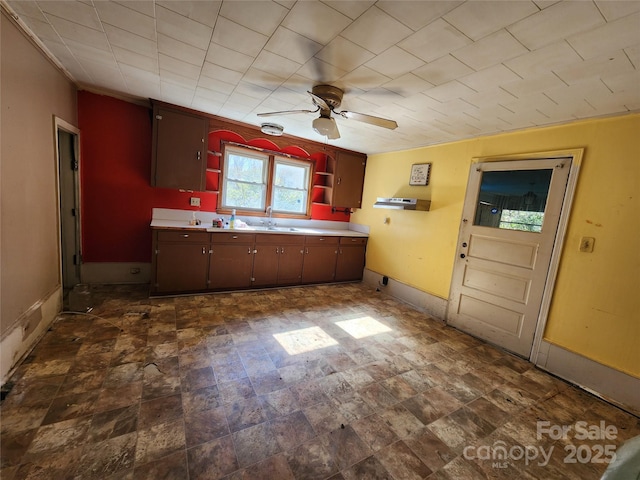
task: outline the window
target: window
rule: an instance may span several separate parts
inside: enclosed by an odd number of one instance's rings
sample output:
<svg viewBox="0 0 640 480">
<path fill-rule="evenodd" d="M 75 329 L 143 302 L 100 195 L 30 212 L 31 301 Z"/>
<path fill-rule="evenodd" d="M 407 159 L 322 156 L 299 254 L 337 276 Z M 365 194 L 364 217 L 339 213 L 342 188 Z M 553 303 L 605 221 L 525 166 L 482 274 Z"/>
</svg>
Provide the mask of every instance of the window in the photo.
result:
<svg viewBox="0 0 640 480">
<path fill-rule="evenodd" d="M 233 209 L 250 212 L 265 212 L 270 205 L 274 213 L 279 213 L 293 215 L 306 215 L 309 203 L 309 193 L 312 163 L 301 159 L 276 156 L 246 148 L 226 145 L 224 152 L 221 205 L 222 209 Z"/>
<path fill-rule="evenodd" d="M 274 162 L 275 166 L 274 171 L 272 198 L 271 205 L 274 212 L 290 213 L 297 214 L 306 214 L 311 165 L 307 162 L 298 161 L 281 158 L 276 158 Z"/>
</svg>

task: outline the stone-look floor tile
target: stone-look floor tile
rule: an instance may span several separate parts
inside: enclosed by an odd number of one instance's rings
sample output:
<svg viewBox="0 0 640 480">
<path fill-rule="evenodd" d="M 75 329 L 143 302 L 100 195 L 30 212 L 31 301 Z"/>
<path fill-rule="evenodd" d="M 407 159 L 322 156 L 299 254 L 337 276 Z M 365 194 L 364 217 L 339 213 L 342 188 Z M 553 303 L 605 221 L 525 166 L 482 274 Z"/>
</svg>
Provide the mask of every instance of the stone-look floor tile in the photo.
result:
<svg viewBox="0 0 640 480">
<path fill-rule="evenodd" d="M 306 408 L 329 400 L 325 394 L 320 384 L 315 380 L 304 382 L 302 382 L 291 387 L 290 390 L 295 396 L 300 408 Z"/>
<path fill-rule="evenodd" d="M 239 466 L 236 456 L 234 445 L 231 436 L 226 436 L 192 448 L 187 451 L 189 475 L 189 480 L 208 480 L 221 478 L 237 470 Z"/>
<path fill-rule="evenodd" d="M 330 455 L 326 450 L 319 439 L 315 438 L 310 441 L 299 446 L 295 449 L 285 453 L 289 465 L 296 479 L 315 480 L 322 480 L 338 472 L 338 470 Z"/>
<path fill-rule="evenodd" d="M 185 438 L 184 423 L 182 419 L 170 422 L 154 425 L 147 429 L 137 431 L 137 443 L 135 451 L 135 462 L 141 464 L 146 463 L 163 457 L 176 452 L 185 448 Z"/>
<path fill-rule="evenodd" d="M 97 389 L 93 391 L 76 394 L 62 396 L 54 398 L 42 423 L 44 425 L 50 424 L 73 418 L 82 417 L 93 413 L 95 403 L 100 393 Z"/>
<path fill-rule="evenodd" d="M 391 395 L 395 397 L 397 401 L 402 401 L 412 397 L 418 393 L 411 385 L 400 376 L 395 376 L 382 381 L 381 384 Z"/>
<path fill-rule="evenodd" d="M 75 478 L 75 473 L 83 452 L 83 447 L 76 446 L 54 453 L 49 453 L 24 460 L 22 464 L 15 470 L 13 479 L 32 479 L 37 480 L 60 479 L 70 479 Z M 5 473 L 3 469 L 2 474 L 2 479 L 5 480 Z"/>
<path fill-rule="evenodd" d="M 320 435 L 335 430 L 348 423 L 347 419 L 338 411 L 333 403 L 329 401 L 310 406 L 303 410 L 304 414 L 312 426 L 317 435 Z"/>
<path fill-rule="evenodd" d="M 92 419 L 88 436 L 88 440 L 93 443 L 105 440 L 136 431 L 138 419 L 138 412 L 140 407 L 137 403 L 127 407 L 123 407 L 108 411 L 95 414 Z"/>
<path fill-rule="evenodd" d="M 182 417 L 183 413 L 182 398 L 180 394 L 144 401 L 140 405 L 137 429 L 144 430 L 154 425 L 171 421 Z"/>
<path fill-rule="evenodd" d="M 429 469 L 434 472 L 453 460 L 458 454 L 452 450 L 436 436 L 426 428 L 419 434 L 415 438 L 405 439 L 404 442 Z"/>
<path fill-rule="evenodd" d="M 265 459 L 281 451 L 280 447 L 269 424 L 265 423 L 259 424 L 233 433 L 233 439 L 238 462 L 241 467 L 245 467 L 257 462 Z"/>
<path fill-rule="evenodd" d="M 135 383 L 130 383 L 120 387 L 104 389 L 100 391 L 100 393 L 94 408 L 94 412 L 98 413 L 132 405 L 140 402 L 142 395 L 143 382 L 137 382 Z"/>
<path fill-rule="evenodd" d="M 368 417 L 359 420 L 353 423 L 352 426 L 361 439 L 375 452 L 398 440 L 399 438 L 396 434 L 377 413 Z"/>
<path fill-rule="evenodd" d="M 107 373 L 107 369 L 96 370 L 79 373 L 71 373 L 66 376 L 64 381 L 57 396 L 82 393 L 98 389 L 102 386 Z"/>
<path fill-rule="evenodd" d="M 4 408 L 0 408 L 0 431 L 3 435 L 8 434 L 12 434 L 38 428 L 41 424 L 48 411 L 48 404 L 36 406 L 24 406 Z"/>
<path fill-rule="evenodd" d="M 244 469 L 238 471 L 225 478 L 225 480 L 254 480 L 259 479 L 296 480 L 286 460 L 285 456 L 281 453 L 273 456 Z"/>
<path fill-rule="evenodd" d="M 242 379 L 237 381 L 218 384 L 218 389 L 220 393 L 220 397 L 223 404 L 228 404 L 256 396 L 256 393 L 250 380 L 248 379 Z"/>
<path fill-rule="evenodd" d="M 285 451 L 293 449 L 299 445 L 315 437 L 315 433 L 311 425 L 305 416 L 300 410 L 290 415 L 278 417 L 270 422 L 272 432 L 273 432 L 280 447 Z"/>
<path fill-rule="evenodd" d="M 332 458 L 340 471 L 362 460 L 373 453 L 369 446 L 360 438 L 351 425 L 348 425 L 343 428 L 336 429 L 322 436 L 321 440 L 326 450 L 332 457 Z"/>
<path fill-rule="evenodd" d="M 126 470 L 133 467 L 135 456 L 136 441 L 137 437 L 136 433 L 130 433 L 113 438 L 91 445 L 91 448 L 87 448 L 79 463 L 76 472 L 76 477 L 84 479 L 100 479 L 122 470 Z"/>
<path fill-rule="evenodd" d="M 108 341 L 100 343 L 100 348 L 106 348 L 107 352 L 93 353 L 90 351 L 86 354 L 77 356 L 74 361 L 69 370 L 68 374 L 75 374 L 94 371 L 102 371 L 107 369 L 110 363 L 112 354 L 110 349 L 112 348 L 115 343 L 115 338 L 114 341 Z"/>
<path fill-rule="evenodd" d="M 379 383 L 374 383 L 357 391 L 363 399 L 373 410 L 378 411 L 385 409 L 397 402 L 395 398 Z"/>
<path fill-rule="evenodd" d="M 185 424 L 186 443 L 188 448 L 211 441 L 211 440 L 225 436 L 230 433 L 224 409 L 223 406 L 211 409 L 194 411 L 186 414 L 184 418 Z"/>
<path fill-rule="evenodd" d="M 86 440 L 91 421 L 91 417 L 82 417 L 63 421 L 49 425 L 46 425 L 39 428 L 22 460 L 39 457 L 39 456 L 72 449 L 81 446 Z"/>
<path fill-rule="evenodd" d="M 0 436 L 0 469 L 4 469 L 11 466 L 19 465 L 22 457 L 28 448 L 38 429 L 33 429 L 13 434 L 8 434 Z"/>
<path fill-rule="evenodd" d="M 125 363 L 114 366 L 108 369 L 107 375 L 102 386 L 105 388 L 116 388 L 132 382 L 138 382 L 142 380 L 143 371 L 141 362 L 136 362 L 132 363 Z"/>
<path fill-rule="evenodd" d="M 188 479 L 187 458 L 186 451 L 180 451 L 158 460 L 142 465 L 136 465 L 132 475 L 132 479 L 139 480 L 183 480 Z"/>
<path fill-rule="evenodd" d="M 379 479 L 391 479 L 392 477 L 390 473 L 385 468 L 381 462 L 374 456 L 370 456 L 343 472 L 342 478 L 346 480 Z"/>
<path fill-rule="evenodd" d="M 183 371 L 181 386 L 183 392 L 186 391 L 198 390 L 202 388 L 216 385 L 215 376 L 212 367 L 206 366 L 208 367 L 194 368 L 188 368 L 185 373 Z"/>
<path fill-rule="evenodd" d="M 143 368 L 144 372 L 143 377 L 143 385 L 142 400 L 148 400 L 180 393 L 180 387 L 179 364 L 178 357 L 169 357 L 160 359 L 155 362 L 146 364 Z"/>
<path fill-rule="evenodd" d="M 376 456 L 385 469 L 391 474 L 393 478 L 410 480 L 413 479 L 422 479 L 433 473 L 407 445 L 404 441 L 399 441 L 377 452 Z"/>
<path fill-rule="evenodd" d="M 384 420 L 388 427 L 401 439 L 414 436 L 421 431 L 424 426 L 422 422 L 401 404 L 398 404 L 379 412 L 380 417 Z"/>
<path fill-rule="evenodd" d="M 289 389 L 283 389 L 260 396 L 259 399 L 264 411 L 269 419 L 277 418 L 284 415 L 288 415 L 300 409 L 294 393 Z"/>
<path fill-rule="evenodd" d="M 217 386 L 209 386 L 211 387 L 206 387 L 193 391 L 183 392 L 182 397 L 184 412 L 188 414 L 199 411 L 212 409 L 221 406 L 222 402 L 220 396 L 220 392 Z"/>
<path fill-rule="evenodd" d="M 245 399 L 241 399 L 235 402 L 225 405 L 224 409 L 231 432 L 235 432 L 251 426 L 254 426 L 267 421 L 268 418 L 258 397 L 252 397 Z"/>
</svg>

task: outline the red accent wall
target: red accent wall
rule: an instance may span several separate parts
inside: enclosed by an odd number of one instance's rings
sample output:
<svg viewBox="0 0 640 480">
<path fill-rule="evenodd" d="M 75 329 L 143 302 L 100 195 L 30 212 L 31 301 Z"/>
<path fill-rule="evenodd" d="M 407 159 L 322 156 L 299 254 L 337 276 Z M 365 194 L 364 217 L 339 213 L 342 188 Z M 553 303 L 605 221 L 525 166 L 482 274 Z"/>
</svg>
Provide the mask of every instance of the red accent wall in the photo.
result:
<svg viewBox="0 0 640 480">
<path fill-rule="evenodd" d="M 217 205 L 217 194 L 204 192 L 181 192 L 177 190 L 150 187 L 151 165 L 152 120 L 150 109 L 111 97 L 80 90 L 78 94 L 78 121 L 81 132 L 81 190 L 82 250 L 84 262 L 151 262 L 151 231 L 150 227 L 152 208 L 166 208 L 215 212 Z M 312 205 L 312 218 L 320 220 L 349 221 L 349 216 L 341 213 L 331 213 L 331 207 L 320 205 Z M 241 136 L 227 129 L 209 133 L 210 150 L 218 150 L 214 147 L 223 139 L 245 143 Z M 267 139 L 254 139 L 249 144 L 275 150 L 279 149 Z M 207 173 L 207 189 L 217 189 L 217 174 Z M 307 152 L 297 146 L 290 146 L 282 151 L 302 156 L 308 156 Z M 189 200 L 194 195 L 201 199 L 201 207 L 190 207 Z M 210 155 L 208 161 L 210 168 L 219 168 L 219 159 Z M 324 158 L 311 156 L 316 161 L 318 169 L 324 169 Z"/>
</svg>

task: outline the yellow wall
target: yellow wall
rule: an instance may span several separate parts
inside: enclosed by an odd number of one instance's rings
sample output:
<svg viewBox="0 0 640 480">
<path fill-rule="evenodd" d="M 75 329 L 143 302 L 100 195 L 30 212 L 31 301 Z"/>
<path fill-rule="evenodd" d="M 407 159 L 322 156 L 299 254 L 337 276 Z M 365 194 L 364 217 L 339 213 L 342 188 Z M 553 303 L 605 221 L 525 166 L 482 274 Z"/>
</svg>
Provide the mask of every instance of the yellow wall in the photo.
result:
<svg viewBox="0 0 640 480">
<path fill-rule="evenodd" d="M 363 208 L 352 215 L 352 222 L 370 226 L 370 239 L 367 255 L 367 268 L 439 297 L 448 298 L 463 202 L 472 158 L 579 148 L 584 148 L 584 155 L 545 335 L 547 341 L 624 372 L 640 378 L 640 226 L 640 114 L 578 122 L 563 126 L 534 129 L 400 152 L 373 155 L 368 158 L 363 197 Z M 372 208 L 377 196 L 401 196 L 431 199 L 430 212 L 398 211 Z M 432 162 L 430 185 L 425 187 L 408 186 L 411 164 Z M 577 251 L 581 236 L 595 237 L 595 252 L 588 254 Z M 390 218 L 390 224 L 384 225 L 385 216 Z"/>
</svg>

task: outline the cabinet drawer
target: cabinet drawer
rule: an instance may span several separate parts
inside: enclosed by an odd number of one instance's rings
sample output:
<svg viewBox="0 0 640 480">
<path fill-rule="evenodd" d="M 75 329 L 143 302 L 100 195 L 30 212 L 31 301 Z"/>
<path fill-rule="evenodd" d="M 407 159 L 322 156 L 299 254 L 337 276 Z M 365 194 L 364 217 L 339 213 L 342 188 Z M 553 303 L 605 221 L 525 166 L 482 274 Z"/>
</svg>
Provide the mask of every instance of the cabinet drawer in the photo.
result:
<svg viewBox="0 0 640 480">
<path fill-rule="evenodd" d="M 310 245 L 338 244 L 339 237 L 335 236 L 324 236 L 319 235 L 315 236 L 305 236 L 305 244 Z"/>
<path fill-rule="evenodd" d="M 340 244 L 343 245 L 366 245 L 367 241 L 367 237 L 340 237 Z"/>
<path fill-rule="evenodd" d="M 256 244 L 283 245 L 293 245 L 291 244 L 302 245 L 304 242 L 304 235 L 288 235 L 272 234 L 266 233 L 268 234 L 256 234 Z"/>
<path fill-rule="evenodd" d="M 205 232 L 197 232 L 174 230 L 167 230 L 165 231 L 158 231 L 157 234 L 158 242 L 176 242 L 199 243 L 209 243 L 209 233 Z"/>
<path fill-rule="evenodd" d="M 252 244 L 255 240 L 255 234 L 245 233 L 221 232 L 219 233 L 213 233 L 211 236 L 211 242 L 215 244 L 216 243 L 235 243 Z"/>
</svg>

